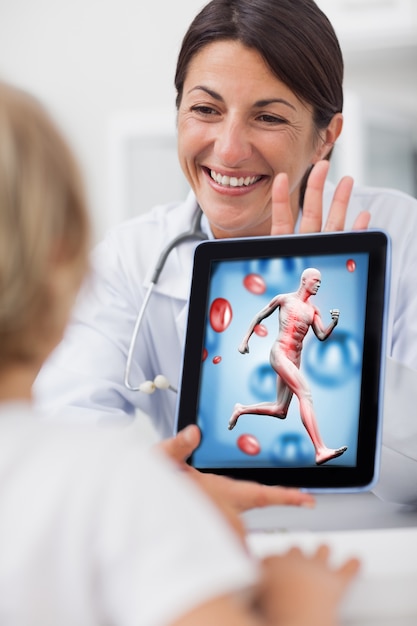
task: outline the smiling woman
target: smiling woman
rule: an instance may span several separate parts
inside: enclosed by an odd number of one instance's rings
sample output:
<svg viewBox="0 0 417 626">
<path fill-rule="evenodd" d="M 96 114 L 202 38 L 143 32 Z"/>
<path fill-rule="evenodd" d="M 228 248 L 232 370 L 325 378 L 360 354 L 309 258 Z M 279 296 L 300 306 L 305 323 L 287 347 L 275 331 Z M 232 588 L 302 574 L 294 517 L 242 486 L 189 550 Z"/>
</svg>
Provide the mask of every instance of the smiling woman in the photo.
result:
<svg viewBox="0 0 417 626">
<path fill-rule="evenodd" d="M 173 435 L 177 397 L 170 391 L 157 391 L 150 397 L 124 388 L 124 372 L 138 313 L 144 302 L 147 306 L 132 359 L 132 377 L 139 383 L 163 373 L 175 388 L 180 375 L 193 257 L 196 241 L 186 240 L 169 256 L 149 303 L 146 295 L 152 270 L 162 250 L 190 227 L 199 211 L 203 212 L 202 229 L 209 238 L 240 237 L 341 230 L 371 226 L 386 230 L 391 236 L 393 261 L 387 350 L 390 357 L 417 369 L 417 290 L 411 289 L 417 269 L 417 201 L 396 191 L 355 187 L 351 177 L 344 176 L 336 187 L 326 181 L 331 153 L 343 127 L 343 57 L 332 25 L 313 0 L 212 0 L 195 16 L 182 41 L 175 74 L 179 161 L 192 190 L 185 202 L 160 205 L 148 213 L 115 228 L 93 254 L 95 278 L 81 298 L 74 322 L 64 341 L 38 379 L 36 390 L 41 405 L 54 413 L 65 408 L 72 416 L 87 419 L 133 418 L 137 409 L 147 412 L 161 438 Z M 385 474 L 388 484 L 397 471 L 395 462 Z M 399 463 L 403 458 L 395 437 L 388 445 L 394 446 Z"/>
<path fill-rule="evenodd" d="M 216 238 L 226 237 L 267 235 L 271 232 L 272 214 L 272 185 L 279 172 L 286 172 L 291 195 L 291 211 L 295 222 L 299 209 L 300 186 L 306 173 L 312 165 L 327 156 L 341 129 L 341 114 L 335 114 L 325 129 L 316 128 L 311 105 L 303 101 L 274 74 L 257 51 L 233 40 L 212 42 L 201 48 L 188 64 L 178 111 L 178 143 L 180 163 Z"/>
</svg>

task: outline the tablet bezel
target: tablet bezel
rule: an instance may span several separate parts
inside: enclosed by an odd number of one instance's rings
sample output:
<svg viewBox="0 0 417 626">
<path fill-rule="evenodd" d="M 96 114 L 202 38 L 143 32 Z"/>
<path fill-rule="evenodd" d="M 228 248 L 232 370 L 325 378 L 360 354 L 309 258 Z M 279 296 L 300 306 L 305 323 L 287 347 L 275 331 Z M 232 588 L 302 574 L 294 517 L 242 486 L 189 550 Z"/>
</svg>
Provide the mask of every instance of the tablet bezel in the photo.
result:
<svg viewBox="0 0 417 626">
<path fill-rule="evenodd" d="M 198 406 L 209 282 L 212 262 L 224 260 L 296 257 L 339 254 L 354 255 L 365 251 L 369 256 L 367 298 L 365 320 L 362 376 L 361 380 L 359 428 L 356 466 L 343 467 L 325 464 L 311 467 L 197 468 L 202 471 L 225 475 L 240 479 L 251 480 L 270 485 L 276 484 L 304 488 L 310 491 L 361 491 L 371 489 L 378 477 L 381 435 L 386 324 L 390 269 L 390 239 L 383 230 L 364 231 L 236 239 L 208 240 L 198 245 L 195 251 L 183 360 L 176 415 L 176 431 L 180 430 L 191 423 L 196 423 Z M 192 454 L 188 462 L 195 467 Z"/>
</svg>

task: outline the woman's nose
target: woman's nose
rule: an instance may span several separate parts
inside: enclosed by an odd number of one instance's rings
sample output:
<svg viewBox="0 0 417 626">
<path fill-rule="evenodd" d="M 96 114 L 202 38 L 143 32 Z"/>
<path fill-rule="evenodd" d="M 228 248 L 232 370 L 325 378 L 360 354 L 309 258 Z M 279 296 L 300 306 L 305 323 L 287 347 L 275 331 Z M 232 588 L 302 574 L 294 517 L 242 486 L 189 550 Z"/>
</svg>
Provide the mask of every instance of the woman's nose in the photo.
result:
<svg viewBox="0 0 417 626">
<path fill-rule="evenodd" d="M 238 122 L 234 120 L 229 120 L 219 125 L 218 129 L 218 133 L 215 144 L 215 151 L 220 163 L 226 166 L 233 167 L 237 167 L 246 161 L 252 155 L 252 147 L 248 130 L 243 123 Z"/>
</svg>

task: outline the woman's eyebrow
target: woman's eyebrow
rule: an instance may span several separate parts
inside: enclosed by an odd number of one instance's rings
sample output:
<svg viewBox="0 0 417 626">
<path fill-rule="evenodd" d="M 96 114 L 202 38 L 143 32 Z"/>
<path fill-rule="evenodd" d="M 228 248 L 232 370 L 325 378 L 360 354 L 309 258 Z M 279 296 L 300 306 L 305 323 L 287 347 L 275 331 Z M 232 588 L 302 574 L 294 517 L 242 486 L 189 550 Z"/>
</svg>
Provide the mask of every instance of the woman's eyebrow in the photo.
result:
<svg viewBox="0 0 417 626">
<path fill-rule="evenodd" d="M 188 91 L 188 93 L 193 93 L 191 92 L 200 90 L 205 92 L 209 95 L 214 99 L 223 102 L 223 98 L 216 92 L 212 90 L 207 87 L 201 85 L 197 85 Z"/>
<path fill-rule="evenodd" d="M 260 100 L 254 103 L 254 106 L 257 107 L 261 108 L 269 105 L 272 104 L 278 103 L 279 104 L 283 104 L 293 109 L 294 110 L 296 110 L 296 107 L 288 101 L 282 98 L 273 98 L 269 99 L 266 99 Z"/>
<path fill-rule="evenodd" d="M 271 104 L 283 104 L 289 107 L 294 110 L 296 110 L 296 107 L 284 98 L 271 98 L 269 99 L 263 99 L 255 102 L 253 107 L 260 108 L 267 106 Z M 222 103 L 224 100 L 220 94 L 205 86 L 201 85 L 197 85 L 188 91 L 188 93 L 192 93 L 193 91 L 197 91 L 201 90 L 209 95 L 214 99 Z"/>
</svg>

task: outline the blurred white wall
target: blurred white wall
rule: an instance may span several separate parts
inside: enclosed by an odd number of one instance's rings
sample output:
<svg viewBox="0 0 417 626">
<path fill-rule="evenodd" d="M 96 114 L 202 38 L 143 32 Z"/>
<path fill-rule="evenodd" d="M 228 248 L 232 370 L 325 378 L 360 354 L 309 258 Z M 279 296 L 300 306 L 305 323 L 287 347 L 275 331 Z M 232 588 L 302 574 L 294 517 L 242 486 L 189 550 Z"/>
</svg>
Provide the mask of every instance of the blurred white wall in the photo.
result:
<svg viewBox="0 0 417 626">
<path fill-rule="evenodd" d="M 333 24 L 341 44 L 345 61 L 345 104 L 344 111 L 345 123 L 342 135 L 335 149 L 331 172 L 336 179 L 343 174 L 351 174 L 359 184 L 395 187 L 417 196 L 417 0 L 316 0 Z"/>
<path fill-rule="evenodd" d="M 123 110 L 174 110 L 174 93 L 173 82 L 176 57 L 183 36 L 190 20 L 204 4 L 204 0 L 184 0 L 156 2 L 139 0 L 0 0 L 0 77 L 30 90 L 42 99 L 68 136 L 84 168 L 98 238 L 106 227 L 111 209 L 108 204 L 107 163 L 108 124 L 113 115 Z M 164 173 L 160 172 L 161 185 L 164 185 Z"/>
<path fill-rule="evenodd" d="M 111 123 L 123 112 L 142 111 L 145 119 L 152 112 L 152 124 L 164 123 L 174 112 L 174 96 L 173 79 L 176 57 L 182 37 L 191 19 L 204 4 L 204 0 L 182 0 L 146 3 L 141 0 L 0 0 L 0 77 L 30 90 L 43 100 L 68 137 L 84 168 L 97 235 L 99 239 L 114 218 L 109 182 L 108 140 Z M 364 6 L 368 24 L 356 17 L 359 35 L 354 33 L 355 23 L 334 17 L 345 54 L 346 66 L 345 88 L 359 96 L 368 111 L 375 105 L 391 108 L 399 118 L 411 120 L 412 134 L 417 127 L 417 18 L 410 34 L 387 17 L 384 7 L 397 5 L 402 11 L 406 5 L 417 7 L 415 0 L 319 0 L 319 4 L 331 15 L 337 5 L 357 9 Z M 156 177 L 160 182 L 161 189 L 166 188 L 165 171 L 160 171 Z M 378 35 L 377 23 L 381 15 L 385 23 Z M 147 210 L 149 206 L 141 206 L 138 210 Z"/>
</svg>

